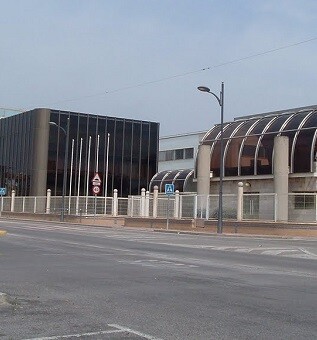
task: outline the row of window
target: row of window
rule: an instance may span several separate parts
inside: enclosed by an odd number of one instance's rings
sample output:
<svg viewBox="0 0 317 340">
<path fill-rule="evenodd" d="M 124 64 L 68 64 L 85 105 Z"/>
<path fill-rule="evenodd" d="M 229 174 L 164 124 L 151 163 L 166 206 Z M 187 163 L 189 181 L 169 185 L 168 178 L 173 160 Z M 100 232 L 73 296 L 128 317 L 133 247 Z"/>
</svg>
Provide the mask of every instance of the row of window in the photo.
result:
<svg viewBox="0 0 317 340">
<path fill-rule="evenodd" d="M 187 159 L 193 159 L 194 157 L 194 148 L 185 148 L 181 149 L 178 149 L 162 151 L 159 152 L 159 161 L 169 161 Z"/>
</svg>

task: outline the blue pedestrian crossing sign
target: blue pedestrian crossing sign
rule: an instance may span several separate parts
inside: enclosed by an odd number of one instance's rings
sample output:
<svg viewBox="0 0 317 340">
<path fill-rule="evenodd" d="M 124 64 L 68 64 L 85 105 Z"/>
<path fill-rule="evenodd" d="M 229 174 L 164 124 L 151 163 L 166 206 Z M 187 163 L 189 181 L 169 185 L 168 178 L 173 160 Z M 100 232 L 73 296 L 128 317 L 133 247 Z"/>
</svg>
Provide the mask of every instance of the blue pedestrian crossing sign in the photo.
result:
<svg viewBox="0 0 317 340">
<path fill-rule="evenodd" d="M 6 194 L 6 188 L 0 188 L 0 196 L 5 196 Z"/>
<path fill-rule="evenodd" d="M 165 184 L 165 194 L 168 195 L 173 195 L 174 193 L 174 184 Z"/>
</svg>

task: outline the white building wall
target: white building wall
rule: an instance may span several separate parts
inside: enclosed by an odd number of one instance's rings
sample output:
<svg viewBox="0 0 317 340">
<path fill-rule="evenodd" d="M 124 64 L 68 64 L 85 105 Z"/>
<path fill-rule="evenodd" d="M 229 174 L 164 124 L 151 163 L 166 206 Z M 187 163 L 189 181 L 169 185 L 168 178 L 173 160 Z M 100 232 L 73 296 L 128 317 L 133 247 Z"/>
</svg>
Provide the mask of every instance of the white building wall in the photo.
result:
<svg viewBox="0 0 317 340">
<path fill-rule="evenodd" d="M 159 151 L 164 151 L 181 149 L 190 148 L 194 148 L 193 158 L 189 159 L 178 159 L 163 161 L 159 160 L 158 165 L 158 172 L 166 170 L 194 169 L 195 165 L 195 158 L 198 150 L 198 146 L 200 142 L 206 133 L 208 131 L 202 131 L 198 132 L 161 137 L 159 144 Z"/>
</svg>

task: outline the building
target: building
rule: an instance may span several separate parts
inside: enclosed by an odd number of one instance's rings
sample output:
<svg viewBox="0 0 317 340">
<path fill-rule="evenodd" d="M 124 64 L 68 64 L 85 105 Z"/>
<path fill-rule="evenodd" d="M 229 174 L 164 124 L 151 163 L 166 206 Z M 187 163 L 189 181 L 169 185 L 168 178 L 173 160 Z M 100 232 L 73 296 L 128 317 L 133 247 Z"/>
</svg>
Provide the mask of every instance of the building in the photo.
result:
<svg viewBox="0 0 317 340">
<path fill-rule="evenodd" d="M 168 136 L 160 137 L 159 142 L 159 155 L 158 172 L 169 170 L 173 170 L 194 169 L 195 165 L 195 157 L 198 151 L 198 147 L 200 142 L 205 135 L 207 131 L 197 132 Z"/>
<path fill-rule="evenodd" d="M 277 213 L 277 220 L 288 220 L 288 214 L 292 209 L 307 210 L 316 208 L 317 176 L 317 105 L 235 118 L 235 121 L 223 123 L 223 194 L 229 194 L 236 193 L 239 182 L 244 184 L 244 191 L 250 194 L 250 208 L 253 214 L 259 214 L 264 206 L 261 202 L 261 195 L 268 194 L 274 194 L 276 198 Z M 214 125 L 205 135 L 200 142 L 199 150 L 195 159 L 195 174 L 185 182 L 183 187 L 178 185 L 177 189 L 184 192 L 194 191 L 203 196 L 219 194 L 221 145 L 221 125 Z M 174 182 L 175 178 L 161 176 L 162 172 L 155 175 L 151 182 L 162 189 L 164 184 Z"/>
<path fill-rule="evenodd" d="M 202 132 L 197 132 L 161 137 L 160 136 L 158 172 L 151 180 L 149 189 L 151 192 L 156 184 L 159 188 L 159 192 L 164 192 L 165 188 L 165 184 L 173 183 L 175 187 L 175 190 L 184 191 L 185 186 L 187 191 L 195 191 L 196 187 L 192 185 L 193 181 L 196 155 L 198 151 L 198 147 L 201 140 L 203 138 L 207 131 Z"/>
<path fill-rule="evenodd" d="M 150 180 L 157 171 L 157 164 L 159 133 L 159 123 L 97 115 L 40 108 L 25 112 L 4 117 L 0 119 L 0 186 L 7 188 L 8 193 L 14 189 L 19 196 L 45 196 L 47 189 L 51 189 L 53 196 L 61 195 L 65 184 L 66 194 L 70 196 L 80 196 L 93 195 L 91 181 L 97 171 L 102 181 L 100 195 L 112 195 L 113 190 L 117 188 L 119 196 L 126 196 L 140 193 L 141 188 L 148 187 Z M 66 182 L 64 183 L 64 170 L 66 170 Z"/>
</svg>

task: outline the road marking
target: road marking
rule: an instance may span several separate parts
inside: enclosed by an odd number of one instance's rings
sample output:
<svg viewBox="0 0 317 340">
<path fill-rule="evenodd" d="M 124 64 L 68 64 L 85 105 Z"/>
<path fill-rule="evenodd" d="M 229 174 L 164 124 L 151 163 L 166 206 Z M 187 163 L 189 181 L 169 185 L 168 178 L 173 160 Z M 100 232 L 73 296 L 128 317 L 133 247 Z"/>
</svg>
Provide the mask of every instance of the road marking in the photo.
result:
<svg viewBox="0 0 317 340">
<path fill-rule="evenodd" d="M 162 340 L 162 339 L 155 337 L 152 336 L 144 333 L 133 330 L 129 328 L 120 326 L 121 325 L 114 324 L 110 324 L 107 326 L 114 327 L 115 327 L 119 329 L 123 332 L 128 332 L 139 336 L 144 338 L 148 340 Z"/>
<path fill-rule="evenodd" d="M 317 257 L 317 254 L 315 254 L 307 250 L 300 248 L 299 248 L 301 251 L 308 255 L 315 257 Z"/>
<path fill-rule="evenodd" d="M 135 264 L 148 267 L 158 268 L 162 268 L 162 266 L 168 267 L 172 267 L 176 266 L 180 267 L 184 267 L 199 268 L 199 266 L 190 264 L 175 262 L 160 260 L 149 260 L 146 259 L 142 260 L 136 260 L 132 261 L 126 260 L 118 260 L 116 261 L 120 263 L 131 264 Z"/>
<path fill-rule="evenodd" d="M 77 338 L 90 336 L 101 335 L 124 332 L 123 330 L 119 329 L 114 329 L 116 330 L 101 331 L 97 332 L 93 332 L 77 334 L 66 335 L 56 336 L 46 337 L 34 338 L 24 339 L 27 340 L 48 340 L 65 339 L 74 337 L 78 337 Z"/>
<path fill-rule="evenodd" d="M 171 235 L 160 235 L 161 237 L 154 236 L 144 233 L 136 235 L 131 231 L 127 236 L 110 229 L 100 230 L 92 229 L 85 227 L 70 227 L 58 225 L 51 225 L 45 226 L 41 225 L 37 226 L 25 224 L 22 226 L 10 226 L 9 228 L 24 230 L 31 230 L 51 232 L 58 232 L 71 235 L 77 234 L 107 239 L 111 238 L 120 240 L 144 243 L 153 243 L 162 245 L 182 247 L 185 248 L 193 248 L 217 250 L 221 251 L 251 254 L 276 256 L 295 257 L 306 259 L 316 259 L 317 255 L 304 249 L 298 248 L 278 248 L 272 247 L 254 248 L 224 246 L 197 245 L 182 243 L 178 244 L 171 241 L 167 243 L 165 240 L 169 239 Z M 93 245 L 85 244 L 86 247 L 103 248 L 103 247 Z M 73 242 L 74 243 L 69 242 L 68 244 L 80 246 L 82 244 Z M 57 241 L 57 239 L 44 239 L 48 241 Z M 7 234 L 17 236 L 17 234 L 11 234 L 10 232 Z M 10 221 L 7 223 L 16 223 Z M 23 236 L 27 238 L 31 236 Z M 184 236 L 183 240 L 187 238 Z M 121 251 L 125 251 L 122 248 Z"/>
<path fill-rule="evenodd" d="M 91 332 L 76 334 L 65 335 L 55 336 L 46 337 L 34 338 L 24 339 L 27 340 L 54 340 L 72 338 L 84 338 L 92 336 L 102 335 L 127 332 L 141 337 L 148 340 L 162 340 L 162 339 L 134 330 L 130 328 L 121 326 L 116 324 L 108 324 L 107 326 L 114 328 L 116 329 L 111 330 L 101 331 L 95 332 Z"/>
</svg>

